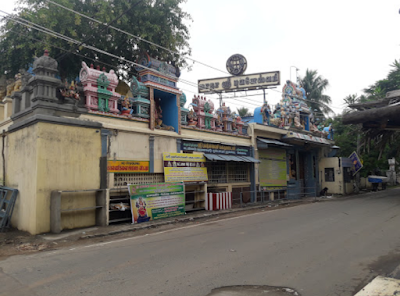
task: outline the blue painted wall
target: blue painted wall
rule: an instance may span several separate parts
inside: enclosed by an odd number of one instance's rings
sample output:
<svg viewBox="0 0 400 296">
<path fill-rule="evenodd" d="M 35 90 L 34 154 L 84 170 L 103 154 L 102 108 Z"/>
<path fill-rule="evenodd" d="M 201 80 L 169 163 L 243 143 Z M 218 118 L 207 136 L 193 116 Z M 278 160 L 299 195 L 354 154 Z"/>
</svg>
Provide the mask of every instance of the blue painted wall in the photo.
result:
<svg viewBox="0 0 400 296">
<path fill-rule="evenodd" d="M 261 111 L 262 107 L 258 107 L 254 109 L 254 119 L 253 119 L 255 123 L 258 123 L 263 124 L 263 117 L 261 113 Z"/>
<path fill-rule="evenodd" d="M 180 117 L 178 113 L 177 98 L 177 96 L 173 94 L 168 93 L 158 90 L 154 90 L 154 98 L 156 99 L 161 98 L 160 107 L 161 105 L 162 113 L 162 120 L 164 124 L 170 126 L 174 127 L 175 131 L 178 132 L 178 128 Z"/>
</svg>

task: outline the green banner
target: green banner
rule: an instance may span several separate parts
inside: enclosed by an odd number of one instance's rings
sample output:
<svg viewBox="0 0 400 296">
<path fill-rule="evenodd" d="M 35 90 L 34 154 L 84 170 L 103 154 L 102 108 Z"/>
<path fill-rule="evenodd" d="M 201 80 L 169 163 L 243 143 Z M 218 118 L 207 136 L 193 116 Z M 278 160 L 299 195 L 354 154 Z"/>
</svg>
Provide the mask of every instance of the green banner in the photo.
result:
<svg viewBox="0 0 400 296">
<path fill-rule="evenodd" d="M 131 198 L 131 208 L 133 220 L 133 223 L 138 223 L 181 215 L 185 214 L 185 201 L 184 184 L 181 182 L 177 183 L 164 183 L 135 185 L 129 184 L 128 187 Z"/>
</svg>

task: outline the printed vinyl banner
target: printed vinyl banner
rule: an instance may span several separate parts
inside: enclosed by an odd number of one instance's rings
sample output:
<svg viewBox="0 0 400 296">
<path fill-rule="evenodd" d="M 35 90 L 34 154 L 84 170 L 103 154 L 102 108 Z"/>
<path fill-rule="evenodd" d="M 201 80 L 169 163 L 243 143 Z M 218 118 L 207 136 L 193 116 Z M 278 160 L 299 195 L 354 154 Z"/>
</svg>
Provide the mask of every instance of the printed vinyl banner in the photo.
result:
<svg viewBox="0 0 400 296">
<path fill-rule="evenodd" d="M 259 166 L 259 171 L 260 185 L 266 187 L 283 186 L 287 186 L 287 180 L 286 157 L 286 151 L 282 149 L 274 148 L 269 148 L 266 150 L 258 150 L 259 158 L 261 162 Z"/>
<path fill-rule="evenodd" d="M 165 182 L 193 182 L 208 181 L 207 169 L 205 166 L 205 158 L 202 154 L 179 153 L 163 153 L 164 169 L 164 174 Z"/>
<path fill-rule="evenodd" d="M 133 223 L 139 223 L 143 222 L 182 215 L 185 213 L 185 198 L 184 185 L 181 181 L 180 183 L 164 183 L 135 185 L 129 184 L 128 188 L 131 198 L 130 197 Z"/>
</svg>

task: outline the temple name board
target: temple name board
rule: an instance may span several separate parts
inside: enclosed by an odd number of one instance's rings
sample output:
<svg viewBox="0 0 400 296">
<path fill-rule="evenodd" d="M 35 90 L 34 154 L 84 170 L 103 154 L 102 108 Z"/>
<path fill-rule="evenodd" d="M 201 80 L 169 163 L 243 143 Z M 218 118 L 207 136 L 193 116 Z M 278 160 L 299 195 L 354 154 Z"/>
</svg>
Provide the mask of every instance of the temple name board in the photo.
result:
<svg viewBox="0 0 400 296">
<path fill-rule="evenodd" d="M 249 90 L 267 88 L 265 87 L 279 85 L 280 83 L 280 71 L 275 71 L 273 72 L 269 72 L 246 75 L 226 77 L 224 78 L 219 78 L 200 80 L 198 82 L 198 93 L 209 93 L 228 92 L 232 92 L 242 90 Z"/>
<path fill-rule="evenodd" d="M 216 143 L 208 143 L 198 142 L 184 141 L 181 145 L 181 150 L 188 152 L 192 151 L 199 152 L 214 154 L 236 155 L 239 156 L 250 156 L 250 147 L 242 146 L 232 146 Z"/>
<path fill-rule="evenodd" d="M 107 165 L 107 169 L 108 173 L 148 173 L 149 171 L 149 161 L 119 160 L 111 161 L 113 160 L 108 160 Z"/>
</svg>

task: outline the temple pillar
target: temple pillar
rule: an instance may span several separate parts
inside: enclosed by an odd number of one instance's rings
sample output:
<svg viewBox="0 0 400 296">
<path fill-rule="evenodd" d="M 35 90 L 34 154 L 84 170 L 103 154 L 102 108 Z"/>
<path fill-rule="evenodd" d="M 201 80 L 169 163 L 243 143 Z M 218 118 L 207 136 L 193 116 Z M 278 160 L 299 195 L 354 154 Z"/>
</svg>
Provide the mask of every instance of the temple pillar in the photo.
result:
<svg viewBox="0 0 400 296">
<path fill-rule="evenodd" d="M 4 116 L 4 108 L 5 104 L 1 102 L 0 103 L 0 122 L 4 120 L 5 119 Z"/>
<path fill-rule="evenodd" d="M 149 87 L 149 91 L 150 105 L 150 129 L 153 130 L 155 129 L 155 108 L 154 95 L 154 91 L 153 87 Z"/>
<path fill-rule="evenodd" d="M 10 118 L 12 114 L 12 107 L 13 101 L 11 97 L 6 97 L 3 99 L 4 107 L 4 119 Z"/>
<path fill-rule="evenodd" d="M 176 95 L 176 101 L 178 109 L 178 131 L 177 131 L 180 136 L 181 132 L 181 114 L 180 99 L 180 95 L 178 95 L 180 94 Z"/>
</svg>

